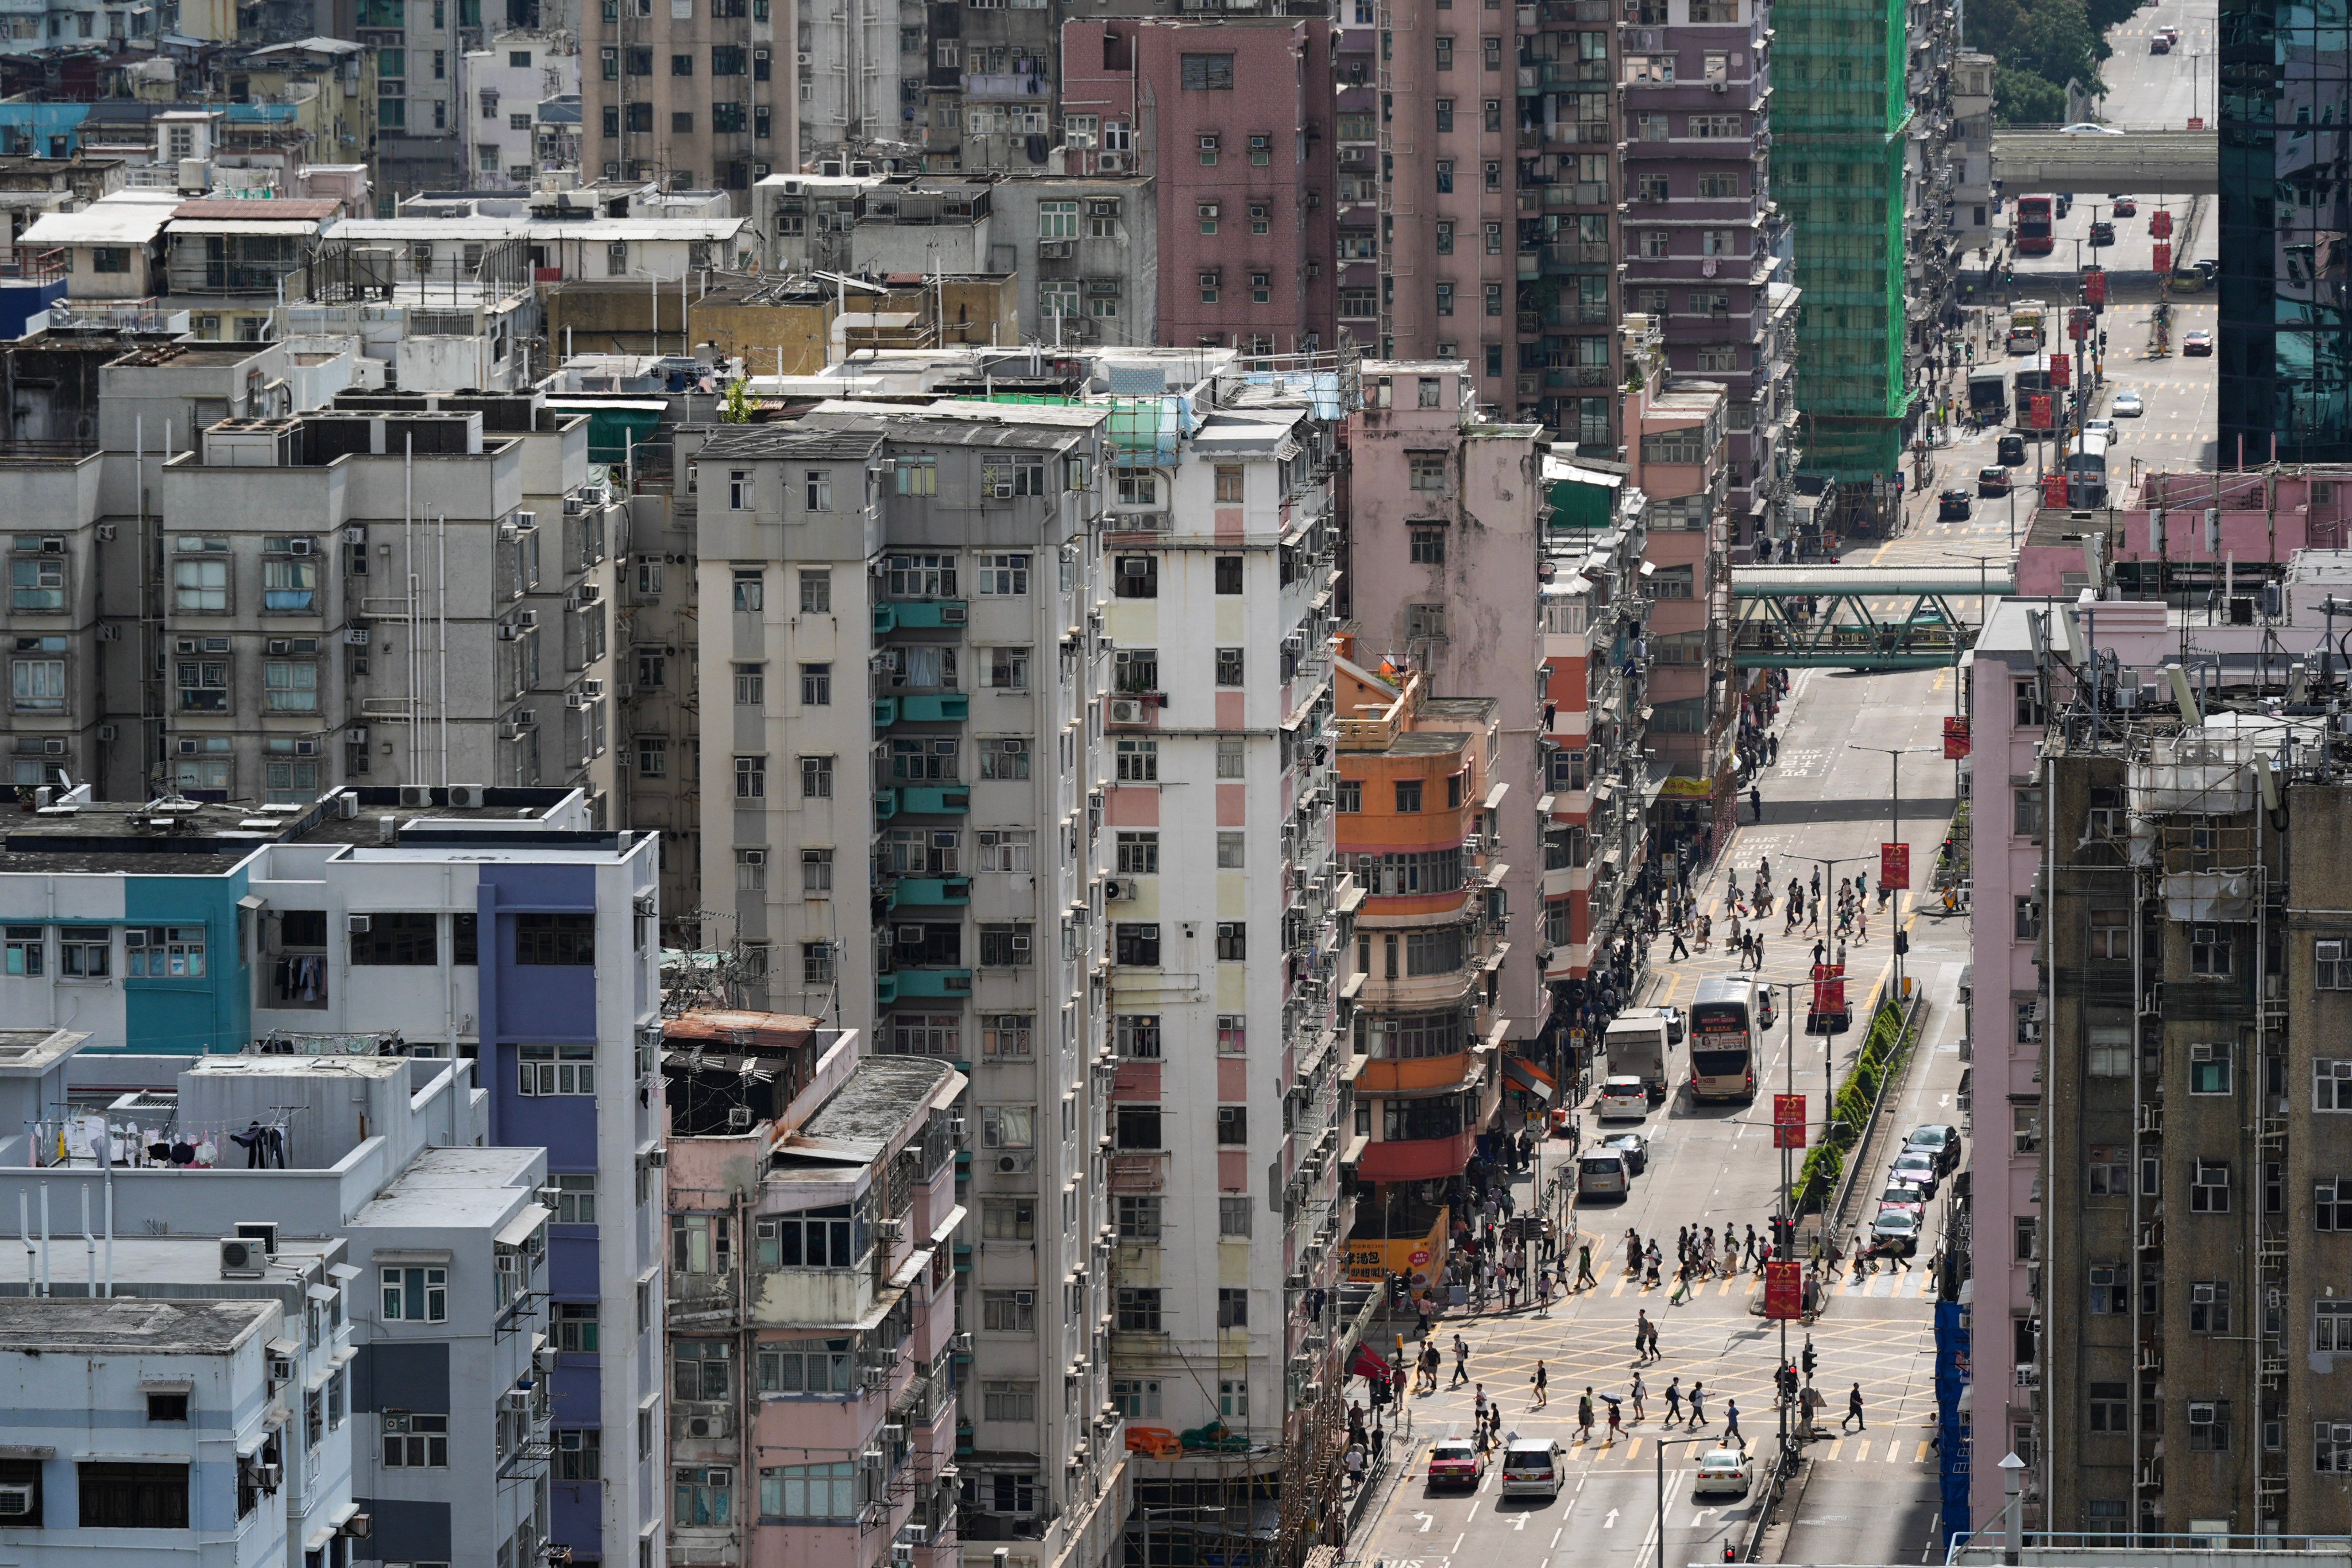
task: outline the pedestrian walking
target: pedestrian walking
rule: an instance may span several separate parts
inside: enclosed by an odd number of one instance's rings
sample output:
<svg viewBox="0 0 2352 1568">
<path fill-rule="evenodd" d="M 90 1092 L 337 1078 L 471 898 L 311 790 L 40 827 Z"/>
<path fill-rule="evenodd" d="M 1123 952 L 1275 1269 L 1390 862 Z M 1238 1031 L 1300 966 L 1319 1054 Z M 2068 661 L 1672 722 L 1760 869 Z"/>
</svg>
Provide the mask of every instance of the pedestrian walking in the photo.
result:
<svg viewBox="0 0 2352 1568">
<path fill-rule="evenodd" d="M 1449 1388 L 1457 1387 L 1463 1383 L 1468 1381 L 1467 1366 L 1470 1352 L 1465 1338 L 1458 1331 L 1453 1340 L 1455 1363 L 1454 1377 Z"/>
<path fill-rule="evenodd" d="M 1370 1437 L 1370 1447 L 1371 1463 L 1375 1469 L 1381 1465 L 1384 1447 L 1384 1429 L 1376 1426 L 1371 1432 Z"/>
<path fill-rule="evenodd" d="M 1864 1401 L 1858 1381 L 1853 1384 L 1849 1394 L 1847 1414 L 1841 1426 L 1842 1433 L 1847 1430 L 1849 1424 L 1859 1426 L 1861 1430 L 1868 1430 L 1864 1417 Z"/>
<path fill-rule="evenodd" d="M 1578 1270 L 1574 1289 L 1580 1290 L 1588 1287 L 1597 1288 L 1597 1279 L 1592 1271 L 1591 1258 L 1591 1247 L 1589 1243 L 1580 1243 L 1578 1253 Z"/>
<path fill-rule="evenodd" d="M 1647 1247 L 1644 1289 L 1654 1289 L 1661 1283 L 1662 1251 L 1658 1241 L 1654 1235 Z M 1654 1346 L 1655 1337 L 1654 1330 L 1653 1338 Z"/>
<path fill-rule="evenodd" d="M 1641 1240 L 1636 1231 L 1630 1226 L 1625 1235 L 1626 1247 L 1626 1272 L 1630 1276 L 1639 1272 L 1643 1251 Z"/>
<path fill-rule="evenodd" d="M 1726 1416 L 1727 1424 L 1725 1436 L 1727 1442 L 1744 1448 L 1744 1437 L 1740 1432 L 1738 1425 L 1738 1414 L 1736 1398 L 1727 1401 Z"/>
<path fill-rule="evenodd" d="M 1746 1226 L 1744 1247 L 1750 1270 L 1760 1269 L 1763 1255 L 1759 1237 L 1753 1226 L 1749 1224 Z"/>
<path fill-rule="evenodd" d="M 1474 1421 L 1477 1426 L 1483 1427 L 1486 1422 L 1488 1404 L 1482 1384 L 1474 1384 Z"/>
<path fill-rule="evenodd" d="M 1555 1287 L 1554 1278 L 1549 1268 L 1546 1267 L 1538 1278 L 1537 1286 L 1537 1317 L 1548 1317 L 1549 1302 Z"/>
<path fill-rule="evenodd" d="M 1608 1432 L 1608 1442 L 1612 1444 L 1622 1436 L 1622 1402 L 1618 1395 L 1603 1395 L 1603 1401 L 1606 1407 L 1606 1418 Z"/>
<path fill-rule="evenodd" d="M 1637 1310 L 1637 1320 L 1635 1330 L 1637 1362 L 1651 1359 L 1654 1345 L 1655 1326 L 1648 1318 L 1645 1310 Z"/>
<path fill-rule="evenodd" d="M 1677 1377 L 1672 1379 L 1664 1392 L 1665 1410 L 1665 1420 L 1669 1426 L 1681 1421 L 1684 1396 Z"/>
<path fill-rule="evenodd" d="M 1688 1394 L 1691 1414 L 1688 1428 L 1696 1429 L 1706 1425 L 1703 1408 L 1705 1394 L 1703 1381 L 1695 1381 Z"/>
<path fill-rule="evenodd" d="M 1579 1400 L 1577 1438 L 1580 1441 L 1590 1440 L 1594 1419 L 1593 1391 L 1589 1385 Z"/>
<path fill-rule="evenodd" d="M 1692 1266 L 1686 1261 L 1677 1269 L 1675 1287 L 1669 1298 L 1669 1306 L 1681 1305 L 1692 1293 Z"/>
<path fill-rule="evenodd" d="M 1672 929 L 1671 941 L 1670 962 L 1687 959 L 1690 955 L 1688 947 L 1685 942 L 1682 924 L 1678 921 Z"/>
<path fill-rule="evenodd" d="M 1748 792 L 1754 822 L 1760 823 L 1762 816 L 1762 798 L 1759 787 L 1752 784 Z"/>
<path fill-rule="evenodd" d="M 1544 1408 L 1548 1404 L 1548 1372 L 1544 1362 L 1538 1358 L 1530 1380 L 1534 1390 L 1533 1408 Z"/>
<path fill-rule="evenodd" d="M 1638 1371 L 1633 1376 L 1629 1392 L 1633 1409 L 1633 1418 L 1636 1424 L 1644 1419 L 1645 1410 L 1646 1388 L 1641 1374 Z"/>
</svg>

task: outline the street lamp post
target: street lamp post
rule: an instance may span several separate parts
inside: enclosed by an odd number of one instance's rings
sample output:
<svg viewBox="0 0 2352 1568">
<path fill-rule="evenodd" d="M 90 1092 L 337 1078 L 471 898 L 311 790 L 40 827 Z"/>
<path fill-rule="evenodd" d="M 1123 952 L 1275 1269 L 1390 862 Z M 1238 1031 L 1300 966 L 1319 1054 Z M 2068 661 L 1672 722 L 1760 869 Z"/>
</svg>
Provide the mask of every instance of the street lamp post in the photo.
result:
<svg viewBox="0 0 2352 1568">
<path fill-rule="evenodd" d="M 1719 1440 L 1712 1437 L 1691 1437 L 1667 1438 L 1663 1436 L 1656 1439 L 1655 1467 L 1656 1485 L 1656 1527 L 1658 1542 L 1656 1568 L 1666 1568 L 1665 1503 L 1664 1468 L 1664 1448 L 1668 1446 L 1680 1446 L 1715 1442 Z"/>
<path fill-rule="evenodd" d="M 1822 1037 L 1824 1051 L 1824 1137 L 1828 1136 L 1830 1107 L 1835 1094 L 1834 1080 L 1834 1036 L 1825 1033 Z M 1867 862 L 1872 856 L 1849 856 L 1837 858 L 1791 857 L 1802 860 L 1809 860 L 1821 868 L 1824 882 L 1830 880 L 1836 864 Z M 1825 928 L 1822 940 L 1827 941 L 1832 933 Z"/>
<path fill-rule="evenodd" d="M 1890 758 L 1890 843 L 1900 843 L 1899 809 L 1899 760 L 1903 754 L 1923 754 L 1927 749 L 1916 747 L 1886 747 L 1851 743 L 1851 749 L 1885 752 Z M 1890 933 L 1898 928 L 1901 916 L 1901 894 L 1887 889 L 1882 872 L 1880 892 L 1888 903 Z M 1894 959 L 1894 984 L 1899 994 L 1902 983 L 1902 961 L 1899 952 Z"/>
</svg>

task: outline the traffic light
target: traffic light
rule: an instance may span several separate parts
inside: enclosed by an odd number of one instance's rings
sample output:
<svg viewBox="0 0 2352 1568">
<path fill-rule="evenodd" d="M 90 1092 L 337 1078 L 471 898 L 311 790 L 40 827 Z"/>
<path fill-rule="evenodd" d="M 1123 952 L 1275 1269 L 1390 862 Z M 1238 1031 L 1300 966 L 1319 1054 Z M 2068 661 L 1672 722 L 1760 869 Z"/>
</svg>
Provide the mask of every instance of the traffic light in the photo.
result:
<svg viewBox="0 0 2352 1568">
<path fill-rule="evenodd" d="M 1802 1350 L 1801 1363 L 1805 1376 L 1810 1379 L 1817 1370 L 1818 1357 L 1813 1343 L 1809 1335 Z"/>
<path fill-rule="evenodd" d="M 1894 943 L 1894 952 L 1896 958 L 1908 955 L 1910 946 L 1907 932 L 1898 928 L 1895 933 Z"/>
</svg>

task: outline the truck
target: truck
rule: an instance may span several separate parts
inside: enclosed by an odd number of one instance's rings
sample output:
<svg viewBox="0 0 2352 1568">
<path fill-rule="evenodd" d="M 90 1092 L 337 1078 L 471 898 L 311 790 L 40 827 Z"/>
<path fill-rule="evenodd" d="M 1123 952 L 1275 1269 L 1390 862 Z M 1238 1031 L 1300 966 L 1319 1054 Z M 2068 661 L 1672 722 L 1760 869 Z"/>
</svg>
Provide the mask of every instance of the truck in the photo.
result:
<svg viewBox="0 0 2352 1568">
<path fill-rule="evenodd" d="M 1668 1086 L 1666 1064 L 1669 1043 L 1669 1023 L 1663 1010 L 1656 1007 L 1624 1008 L 1609 1025 L 1603 1041 L 1609 1076 L 1633 1076 L 1642 1079 L 1654 1107 L 1666 1099 Z"/>
<path fill-rule="evenodd" d="M 2007 416 L 2007 375 L 1998 366 L 1971 370 L 1968 384 L 1969 407 L 1972 421 L 1980 426 L 1998 425 Z"/>
<path fill-rule="evenodd" d="M 2007 353 L 2013 354 L 2038 353 L 2043 342 L 2043 324 L 2046 308 L 2044 302 L 2036 300 L 2018 300 L 2011 308 L 2009 328 L 2005 344 Z"/>
</svg>

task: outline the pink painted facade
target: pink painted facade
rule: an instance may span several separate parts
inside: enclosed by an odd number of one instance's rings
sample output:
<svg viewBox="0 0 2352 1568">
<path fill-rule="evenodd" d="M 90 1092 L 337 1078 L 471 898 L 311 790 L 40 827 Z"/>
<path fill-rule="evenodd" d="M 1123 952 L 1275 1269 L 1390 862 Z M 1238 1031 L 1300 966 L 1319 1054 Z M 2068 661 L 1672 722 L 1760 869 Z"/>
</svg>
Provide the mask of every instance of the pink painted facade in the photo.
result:
<svg viewBox="0 0 2352 1568">
<path fill-rule="evenodd" d="M 1541 915 L 1541 827 L 1536 804 L 1546 792 L 1541 748 L 1543 700 L 1526 675 L 1542 658 L 1544 638 L 1536 611 L 1545 500 L 1540 472 L 1545 435 L 1540 426 L 1491 424 L 1479 419 L 1475 380 L 1460 361 L 1363 363 L 1364 406 L 1349 419 L 1347 439 L 1351 456 L 1349 581 L 1360 646 L 1373 662 L 1391 656 L 1425 674 L 1433 689 L 1493 696 L 1498 703 L 1501 744 L 1490 777 L 1505 788 L 1495 810 L 1509 868 L 1502 882 L 1515 935 L 1501 972 L 1499 1011 L 1510 1019 L 1507 1038 L 1528 1041 L 1542 1032 L 1550 1006 L 1532 927 Z"/>
<path fill-rule="evenodd" d="M 2314 468 L 2265 473 L 2148 472 L 2115 509 L 2084 513 L 2041 508 L 2020 550 L 2018 592 L 2026 596 L 2071 596 L 2097 575 L 2086 566 L 2083 535 L 2104 532 L 2103 551 L 2129 597 L 2155 597 L 2160 590 L 2177 602 L 2235 580 L 2239 594 L 2251 593 L 2298 551 L 2341 549 L 2352 521 L 2352 467 Z M 2210 531 L 2204 517 L 2209 510 L 2217 512 L 2217 529 Z"/>
<path fill-rule="evenodd" d="M 1321 18 L 1238 18 L 1202 21 L 1122 17 L 1066 23 L 1063 39 L 1063 110 L 1130 124 L 1137 171 L 1152 176 L 1159 204 L 1159 342 L 1171 346 L 1226 345 L 1265 353 L 1333 347 L 1336 231 L 1329 200 L 1334 176 L 1330 23 Z"/>
<path fill-rule="evenodd" d="M 924 1058 L 863 1058 L 855 1031 L 817 1037 L 822 1054 L 805 1088 L 775 1114 L 723 1045 L 665 1061 L 671 1126 L 665 1181 L 669 1238 L 667 1395 L 671 1472 L 705 1478 L 698 1503 L 723 1474 L 732 1486 L 728 1507 L 671 1518 L 671 1561 L 747 1568 L 881 1568 L 906 1544 L 919 1568 L 946 1568 L 960 1558 L 951 1467 L 958 1441 L 954 1245 L 964 1212 L 956 1205 L 950 1107 L 967 1082 L 949 1063 Z"/>
</svg>

